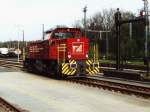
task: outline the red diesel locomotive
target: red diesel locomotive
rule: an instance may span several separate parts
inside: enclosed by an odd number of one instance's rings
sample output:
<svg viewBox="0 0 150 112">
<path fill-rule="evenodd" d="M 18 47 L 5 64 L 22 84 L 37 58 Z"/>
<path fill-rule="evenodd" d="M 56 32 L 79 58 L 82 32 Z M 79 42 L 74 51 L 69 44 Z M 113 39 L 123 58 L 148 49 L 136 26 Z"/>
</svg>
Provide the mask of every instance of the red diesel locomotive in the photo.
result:
<svg viewBox="0 0 150 112">
<path fill-rule="evenodd" d="M 53 30 L 51 30 L 46 32 L 48 39 L 46 40 L 34 42 L 31 43 L 27 46 L 26 51 L 27 52 L 24 61 L 24 67 L 28 70 L 32 71 L 36 71 L 48 74 L 55 77 L 56 78 L 60 78 L 68 76 L 76 75 L 87 74 L 91 75 L 96 74 L 99 72 L 99 64 L 98 59 L 93 58 L 89 58 L 89 49 L 90 51 L 89 43 L 89 39 L 81 36 L 81 32 L 80 29 L 76 28 L 57 28 Z M 95 47 L 92 48 L 95 49 Z"/>
</svg>

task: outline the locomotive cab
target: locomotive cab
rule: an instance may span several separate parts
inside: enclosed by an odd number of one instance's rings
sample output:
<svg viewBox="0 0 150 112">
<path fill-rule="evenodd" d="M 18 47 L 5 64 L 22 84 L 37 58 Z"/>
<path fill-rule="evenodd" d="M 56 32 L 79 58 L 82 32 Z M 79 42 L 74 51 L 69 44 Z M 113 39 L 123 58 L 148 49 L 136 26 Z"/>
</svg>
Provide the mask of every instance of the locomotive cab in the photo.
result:
<svg viewBox="0 0 150 112">
<path fill-rule="evenodd" d="M 57 59 L 59 57 L 60 60 L 64 59 L 66 60 L 70 59 L 81 60 L 87 59 L 88 55 L 88 49 L 89 51 L 88 45 L 89 47 L 89 42 L 88 38 L 83 37 L 82 38 L 80 29 L 74 28 L 58 28 L 52 31 L 48 31 L 46 32 L 50 35 L 48 41 L 49 39 L 50 47 L 49 45 L 50 49 L 50 58 L 54 58 Z M 64 49 L 64 53 L 63 51 Z"/>
</svg>

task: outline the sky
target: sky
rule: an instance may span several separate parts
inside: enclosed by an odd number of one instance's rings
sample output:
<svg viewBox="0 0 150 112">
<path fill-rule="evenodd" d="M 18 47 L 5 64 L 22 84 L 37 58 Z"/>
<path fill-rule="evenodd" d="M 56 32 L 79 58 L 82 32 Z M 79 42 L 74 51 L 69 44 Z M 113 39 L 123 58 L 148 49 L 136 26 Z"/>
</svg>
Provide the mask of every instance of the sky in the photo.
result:
<svg viewBox="0 0 150 112">
<path fill-rule="evenodd" d="M 106 9 L 115 8 L 113 9 L 119 8 L 137 13 L 139 9 L 143 8 L 143 1 L 141 0 L 0 0 L 0 41 L 18 40 L 22 40 L 22 31 L 23 29 L 25 33 L 25 40 L 38 40 L 42 38 L 42 24 L 46 25 L 45 26 L 45 30 L 47 30 L 51 28 L 53 28 L 57 25 L 66 25 L 71 27 L 75 22 L 76 21 L 81 20 L 83 17 L 83 9 L 86 4 L 87 6 L 87 17 L 90 17 L 96 13 Z"/>
</svg>

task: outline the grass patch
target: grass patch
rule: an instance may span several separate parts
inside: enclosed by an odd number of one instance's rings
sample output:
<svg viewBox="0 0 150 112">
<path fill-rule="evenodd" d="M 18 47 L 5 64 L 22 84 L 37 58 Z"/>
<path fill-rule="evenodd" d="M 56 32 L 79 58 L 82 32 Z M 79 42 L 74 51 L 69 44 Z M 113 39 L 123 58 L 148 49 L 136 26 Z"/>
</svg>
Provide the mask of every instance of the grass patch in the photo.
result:
<svg viewBox="0 0 150 112">
<path fill-rule="evenodd" d="M 144 62 L 140 60 L 135 60 L 137 61 L 134 60 L 130 60 L 132 61 L 128 61 L 125 63 L 125 61 L 122 63 L 129 65 L 144 65 Z M 100 60 L 100 63 L 105 63 L 108 64 L 106 63 L 114 64 L 117 62 L 114 60 Z"/>
</svg>

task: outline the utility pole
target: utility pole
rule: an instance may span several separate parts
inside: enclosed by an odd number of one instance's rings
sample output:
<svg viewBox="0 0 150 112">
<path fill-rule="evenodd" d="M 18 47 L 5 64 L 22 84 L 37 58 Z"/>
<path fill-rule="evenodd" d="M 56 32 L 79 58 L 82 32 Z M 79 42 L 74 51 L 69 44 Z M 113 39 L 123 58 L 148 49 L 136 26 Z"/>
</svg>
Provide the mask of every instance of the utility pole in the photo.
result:
<svg viewBox="0 0 150 112">
<path fill-rule="evenodd" d="M 20 46 L 19 48 L 20 44 L 18 39 L 18 50 L 17 51 L 18 55 L 17 53 L 18 62 L 19 64 L 20 57 L 19 52 Z"/>
<path fill-rule="evenodd" d="M 23 44 L 23 48 L 24 46 L 24 30 L 22 30 L 22 34 Z"/>
<path fill-rule="evenodd" d="M 23 42 L 23 46 L 22 53 L 23 51 L 22 57 L 24 61 L 25 58 L 25 47 L 24 34 L 24 30 L 22 30 L 22 34 Z"/>
<path fill-rule="evenodd" d="M 42 39 L 44 40 L 45 39 L 44 36 L 45 36 L 44 33 L 44 24 L 42 24 Z"/>
<path fill-rule="evenodd" d="M 148 29 L 149 24 L 149 20 L 148 16 L 149 18 L 148 7 L 148 1 L 147 0 L 143 0 L 144 4 L 144 8 L 145 16 L 144 14 L 145 20 L 145 57 L 148 57 Z"/>
<path fill-rule="evenodd" d="M 129 35 L 131 41 L 132 39 L 132 23 L 129 23 Z"/>
<path fill-rule="evenodd" d="M 109 55 L 109 42 L 108 37 L 108 33 L 106 33 L 106 56 L 108 59 Z"/>
<path fill-rule="evenodd" d="M 12 41 L 10 37 L 9 42 L 10 40 L 9 44 L 10 42 L 9 48 L 12 48 Z"/>
<path fill-rule="evenodd" d="M 84 24 L 85 36 L 87 36 L 86 31 L 87 29 L 86 18 L 87 7 L 86 5 L 83 9 L 84 15 Z"/>
<path fill-rule="evenodd" d="M 117 12 L 115 13 L 115 17 L 116 31 L 116 69 L 118 70 L 122 69 L 120 67 L 120 58 L 121 60 L 120 53 L 120 34 L 121 26 L 120 21 L 122 20 L 120 10 L 119 12 L 119 8 L 117 8 Z"/>
</svg>

